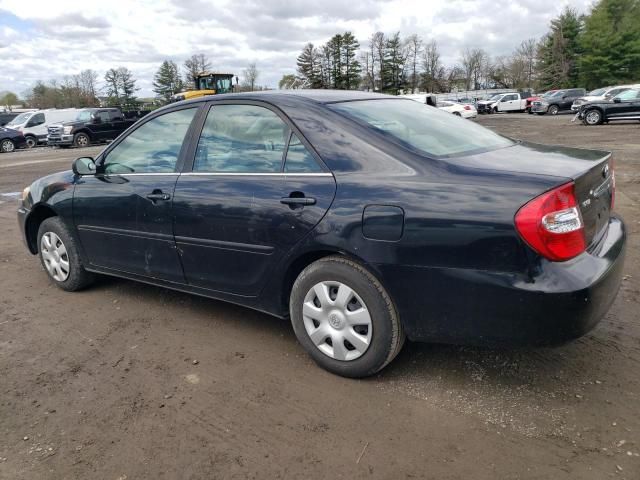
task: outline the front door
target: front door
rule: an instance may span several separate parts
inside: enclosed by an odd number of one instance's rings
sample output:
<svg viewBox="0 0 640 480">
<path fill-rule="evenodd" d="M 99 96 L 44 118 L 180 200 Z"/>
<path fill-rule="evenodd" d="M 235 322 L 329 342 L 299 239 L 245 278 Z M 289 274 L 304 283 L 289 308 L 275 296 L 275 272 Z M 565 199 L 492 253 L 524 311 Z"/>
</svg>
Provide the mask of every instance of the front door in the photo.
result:
<svg viewBox="0 0 640 480">
<path fill-rule="evenodd" d="M 640 90 L 631 89 L 633 90 L 627 90 L 619 94 L 616 98 L 616 102 L 608 106 L 607 113 L 608 118 L 614 119 L 617 118 L 629 118 L 631 119 L 640 118 Z"/>
<path fill-rule="evenodd" d="M 183 144 L 198 107 L 191 107 L 176 110 L 151 118 L 115 144 L 97 162 L 97 174 L 93 176 L 83 176 L 76 182 L 73 204 L 74 221 L 85 256 L 92 266 L 176 282 L 184 283 L 184 277 L 175 245 L 172 228 L 172 198 L 183 156 Z"/>
<path fill-rule="evenodd" d="M 202 288 L 245 296 L 257 296 L 269 279 L 269 273 L 280 259 L 320 220 L 330 205 L 335 192 L 335 181 L 293 131 L 287 120 L 265 106 L 215 102 L 208 112 L 195 153 L 192 172 L 181 174 L 174 195 L 175 236 L 188 284 Z M 286 171 L 284 161 L 289 154 L 291 169 Z"/>
</svg>

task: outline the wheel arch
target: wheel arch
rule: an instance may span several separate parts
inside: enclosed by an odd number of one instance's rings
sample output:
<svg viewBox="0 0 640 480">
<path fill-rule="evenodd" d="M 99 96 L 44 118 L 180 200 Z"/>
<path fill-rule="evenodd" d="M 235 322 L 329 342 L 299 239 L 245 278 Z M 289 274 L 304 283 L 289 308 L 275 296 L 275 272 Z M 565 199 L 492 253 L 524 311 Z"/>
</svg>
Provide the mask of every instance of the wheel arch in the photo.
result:
<svg viewBox="0 0 640 480">
<path fill-rule="evenodd" d="M 326 257 L 333 256 L 340 256 L 351 260 L 358 263 L 369 271 L 378 278 L 377 272 L 373 271 L 364 260 L 352 254 L 338 249 L 323 248 L 317 250 L 307 251 L 294 258 L 287 266 L 282 277 L 282 283 L 280 304 L 283 311 L 288 313 L 290 295 L 295 281 L 303 270 L 314 262 Z"/>
<path fill-rule="evenodd" d="M 38 246 L 37 237 L 39 228 L 43 221 L 49 218 L 58 216 L 58 214 L 50 205 L 44 204 L 39 204 L 33 207 L 25 222 L 25 237 L 27 241 L 27 245 L 30 252 L 35 255 L 38 253 Z"/>
<path fill-rule="evenodd" d="M 79 133 L 86 134 L 91 140 L 92 136 L 91 131 L 85 127 L 82 128 L 74 132 L 74 139 L 76 135 L 81 134 Z"/>
</svg>

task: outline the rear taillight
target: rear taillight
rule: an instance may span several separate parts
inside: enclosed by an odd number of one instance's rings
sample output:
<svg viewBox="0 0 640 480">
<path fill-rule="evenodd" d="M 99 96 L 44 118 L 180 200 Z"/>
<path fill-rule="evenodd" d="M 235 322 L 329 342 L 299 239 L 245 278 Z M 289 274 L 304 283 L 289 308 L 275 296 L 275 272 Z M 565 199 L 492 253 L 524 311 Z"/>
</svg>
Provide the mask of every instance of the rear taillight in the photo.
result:
<svg viewBox="0 0 640 480">
<path fill-rule="evenodd" d="M 566 261 L 585 251 L 586 243 L 582 218 L 577 205 L 574 183 L 570 182 L 547 192 L 533 199 L 518 210 L 515 217 L 516 229 L 527 244 L 543 257 L 553 261 Z"/>
<path fill-rule="evenodd" d="M 467 110 L 471 110 L 471 107 L 468 105 L 464 105 L 464 109 Z"/>
</svg>

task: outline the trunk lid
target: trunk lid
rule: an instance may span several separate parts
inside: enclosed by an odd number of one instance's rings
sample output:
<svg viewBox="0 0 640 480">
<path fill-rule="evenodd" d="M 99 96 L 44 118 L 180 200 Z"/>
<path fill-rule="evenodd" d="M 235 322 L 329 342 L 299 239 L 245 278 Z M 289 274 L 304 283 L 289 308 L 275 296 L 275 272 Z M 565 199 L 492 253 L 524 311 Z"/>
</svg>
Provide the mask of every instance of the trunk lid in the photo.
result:
<svg viewBox="0 0 640 480">
<path fill-rule="evenodd" d="M 558 177 L 558 185 L 573 179 L 578 204 L 584 223 L 587 246 L 598 241 L 604 232 L 609 221 L 615 185 L 611 152 L 559 146 L 550 146 L 524 142 L 511 147 L 475 155 L 450 160 L 461 166 L 497 171 L 540 175 Z"/>
</svg>

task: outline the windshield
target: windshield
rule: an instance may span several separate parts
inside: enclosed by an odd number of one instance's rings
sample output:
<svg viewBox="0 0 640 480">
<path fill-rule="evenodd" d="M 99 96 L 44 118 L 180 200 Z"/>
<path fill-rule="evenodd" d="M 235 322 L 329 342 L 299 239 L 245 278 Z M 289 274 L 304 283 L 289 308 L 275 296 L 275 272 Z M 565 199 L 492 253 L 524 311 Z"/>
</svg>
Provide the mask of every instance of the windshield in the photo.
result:
<svg viewBox="0 0 640 480">
<path fill-rule="evenodd" d="M 4 126 L 8 127 L 15 126 L 25 123 L 30 117 L 33 113 L 34 112 L 26 112 L 20 114 L 13 119 Z"/>
<path fill-rule="evenodd" d="M 615 97 L 613 98 L 617 98 L 621 100 L 634 100 L 638 98 L 639 98 L 640 93 L 640 89 L 631 89 L 623 92 L 619 94 Z"/>
<path fill-rule="evenodd" d="M 514 142 L 470 121 L 462 119 L 443 111 L 410 100 L 396 99 L 345 102 L 332 104 L 330 108 L 369 125 L 379 132 L 408 148 L 433 157 L 441 157 L 467 155 L 512 146 Z"/>
<path fill-rule="evenodd" d="M 542 97 L 540 98 L 544 98 L 549 97 L 556 93 L 556 91 L 549 91 L 547 92 L 540 96 Z"/>
<path fill-rule="evenodd" d="M 91 111 L 87 110 L 81 110 L 78 114 L 76 118 L 76 121 L 83 122 L 89 121 L 91 118 Z"/>
<path fill-rule="evenodd" d="M 561 90 L 559 91 L 557 91 L 551 94 L 550 97 L 556 97 L 563 96 L 565 93 L 565 91 Z"/>
<path fill-rule="evenodd" d="M 497 100 L 501 98 L 503 94 L 498 94 L 494 95 L 490 97 L 489 96 L 489 100 Z"/>
<path fill-rule="evenodd" d="M 600 96 L 604 95 L 607 90 L 606 88 L 601 88 L 589 92 L 588 95 L 591 96 Z"/>
</svg>

